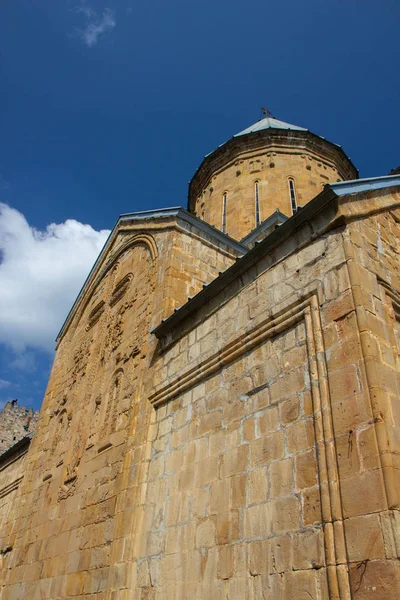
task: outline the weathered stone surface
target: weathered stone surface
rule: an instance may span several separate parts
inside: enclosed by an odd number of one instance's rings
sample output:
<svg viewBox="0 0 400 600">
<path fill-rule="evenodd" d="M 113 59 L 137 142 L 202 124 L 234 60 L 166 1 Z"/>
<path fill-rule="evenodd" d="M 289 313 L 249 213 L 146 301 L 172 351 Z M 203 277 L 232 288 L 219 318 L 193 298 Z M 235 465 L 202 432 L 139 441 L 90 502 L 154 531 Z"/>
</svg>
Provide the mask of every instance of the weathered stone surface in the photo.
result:
<svg viewBox="0 0 400 600">
<path fill-rule="evenodd" d="M 7 451 L 0 459 L 0 593 L 2 600 L 33 598 L 113 600 L 215 599 L 340 600 L 397 599 L 400 595 L 398 560 L 400 554 L 399 421 L 400 286 L 398 192 L 378 191 L 330 200 L 302 223 L 301 212 L 292 222 L 291 236 L 278 238 L 267 252 L 205 300 L 200 290 L 236 261 L 238 248 L 192 221 L 170 216 L 128 221 L 117 229 L 75 306 L 60 339 L 37 429 L 28 452 Z M 181 319 L 158 342 L 150 331 L 198 291 L 196 311 L 188 303 Z M 297 169 L 310 159 L 289 154 L 275 161 Z M 309 174 L 300 179 L 298 189 L 308 201 Z M 312 178 L 327 171 L 321 158 Z M 230 174 L 220 171 L 215 190 Z M 252 227 L 247 217 L 237 226 Z M 217 218 L 217 201 L 209 211 Z M 254 177 L 248 171 L 241 181 Z"/>
</svg>

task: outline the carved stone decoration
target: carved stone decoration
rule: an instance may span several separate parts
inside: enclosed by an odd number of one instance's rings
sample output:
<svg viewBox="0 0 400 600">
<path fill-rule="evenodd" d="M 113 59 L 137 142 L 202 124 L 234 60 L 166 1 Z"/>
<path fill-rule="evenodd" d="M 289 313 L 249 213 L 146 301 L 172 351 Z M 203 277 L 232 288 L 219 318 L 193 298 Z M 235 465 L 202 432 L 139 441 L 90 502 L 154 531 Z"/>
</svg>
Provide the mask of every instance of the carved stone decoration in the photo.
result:
<svg viewBox="0 0 400 600">
<path fill-rule="evenodd" d="M 121 361 L 125 363 L 126 362 L 132 358 L 134 358 L 140 354 L 140 347 L 137 340 L 136 339 L 131 343 L 129 344 L 127 349 L 122 356 L 118 356 L 117 358 L 117 362 Z"/>
<path fill-rule="evenodd" d="M 118 282 L 113 291 L 110 300 L 110 307 L 114 306 L 125 294 L 130 286 L 133 278 L 133 273 L 129 273 L 125 276 Z"/>
<path fill-rule="evenodd" d="M 52 417 L 54 417 L 58 415 L 66 407 L 68 400 L 68 395 L 64 393 L 56 399 L 54 408 L 52 413 Z"/>
<path fill-rule="evenodd" d="M 103 356 L 104 361 L 108 356 L 108 354 L 116 351 L 121 344 L 124 332 L 125 320 L 125 313 L 132 308 L 136 300 L 136 296 L 130 300 L 124 303 L 108 324 Z"/>
<path fill-rule="evenodd" d="M 60 487 L 58 493 L 58 501 L 64 500 L 71 496 L 75 493 L 77 485 L 77 476 L 76 471 L 72 471 L 67 467 L 67 473 L 63 483 Z"/>
<path fill-rule="evenodd" d="M 104 300 L 103 300 L 97 304 L 89 314 L 88 319 L 88 323 L 86 326 L 86 332 L 90 329 L 95 325 L 102 315 L 106 307 Z"/>
<path fill-rule="evenodd" d="M 115 429 L 116 422 L 118 413 L 118 403 L 121 391 L 122 381 L 124 374 L 123 369 L 118 369 L 114 375 L 112 379 L 112 383 L 108 399 L 104 421 L 104 425 L 103 430 L 106 436 L 109 436 Z"/>
<path fill-rule="evenodd" d="M 87 365 L 89 361 L 91 350 L 92 339 L 86 339 L 81 345 L 75 352 L 73 359 L 74 363 L 72 375 L 73 382 L 75 382 L 81 377 L 85 376 L 86 372 Z"/>
</svg>

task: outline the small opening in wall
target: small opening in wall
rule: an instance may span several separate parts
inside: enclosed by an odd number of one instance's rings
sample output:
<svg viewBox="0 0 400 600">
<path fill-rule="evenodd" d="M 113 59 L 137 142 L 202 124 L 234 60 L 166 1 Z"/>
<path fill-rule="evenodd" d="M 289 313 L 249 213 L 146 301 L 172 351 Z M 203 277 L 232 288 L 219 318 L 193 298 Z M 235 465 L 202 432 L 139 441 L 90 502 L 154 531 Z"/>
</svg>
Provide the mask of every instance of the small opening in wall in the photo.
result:
<svg viewBox="0 0 400 600">
<path fill-rule="evenodd" d="M 222 211 L 222 229 L 223 233 L 226 233 L 226 227 L 227 207 L 227 192 L 224 192 L 223 196 Z"/>
<path fill-rule="evenodd" d="M 259 182 L 258 180 L 254 182 L 255 206 L 255 226 L 257 227 L 259 226 L 261 222 L 260 213 L 259 192 Z"/>
<path fill-rule="evenodd" d="M 291 203 L 292 214 L 295 214 L 297 211 L 297 206 L 296 195 L 294 179 L 293 178 L 289 178 L 288 180 L 289 186 L 290 199 Z"/>
</svg>

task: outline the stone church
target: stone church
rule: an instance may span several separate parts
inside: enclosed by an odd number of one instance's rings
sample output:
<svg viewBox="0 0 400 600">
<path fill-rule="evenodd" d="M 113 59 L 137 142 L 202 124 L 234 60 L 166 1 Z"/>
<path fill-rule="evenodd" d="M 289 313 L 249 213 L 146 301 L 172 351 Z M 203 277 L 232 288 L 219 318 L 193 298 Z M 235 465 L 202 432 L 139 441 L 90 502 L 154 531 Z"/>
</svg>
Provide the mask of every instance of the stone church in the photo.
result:
<svg viewBox="0 0 400 600">
<path fill-rule="evenodd" d="M 400 463 L 400 173 L 363 180 L 341 147 L 303 128 L 267 116 L 206 155 L 189 185 L 188 209 L 172 208 L 121 215 L 58 335 L 57 351 L 35 434 L 18 441 L 0 455 L 0 600 L 397 600 L 400 596 L 400 482 L 398 474 Z"/>
</svg>

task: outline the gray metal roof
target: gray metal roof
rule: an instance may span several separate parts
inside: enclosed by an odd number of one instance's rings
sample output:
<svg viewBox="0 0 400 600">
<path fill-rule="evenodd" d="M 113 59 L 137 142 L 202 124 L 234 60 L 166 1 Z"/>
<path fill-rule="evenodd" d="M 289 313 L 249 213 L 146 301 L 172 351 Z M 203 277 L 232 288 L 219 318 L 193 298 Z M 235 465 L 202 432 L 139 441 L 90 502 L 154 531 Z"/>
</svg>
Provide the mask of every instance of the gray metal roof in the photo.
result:
<svg viewBox="0 0 400 600">
<path fill-rule="evenodd" d="M 254 124 L 242 131 L 234 135 L 233 137 L 236 137 L 259 131 L 269 129 L 280 129 L 289 130 L 304 131 L 308 131 L 307 129 L 281 121 L 277 119 L 271 117 L 267 117 L 260 120 Z"/>
<path fill-rule="evenodd" d="M 337 196 L 341 196 L 349 194 L 353 194 L 398 186 L 400 185 L 400 174 L 398 175 L 393 175 L 359 179 L 357 180 L 343 181 L 330 184 L 326 186 L 333 190 Z"/>
</svg>

